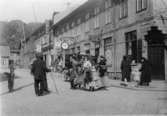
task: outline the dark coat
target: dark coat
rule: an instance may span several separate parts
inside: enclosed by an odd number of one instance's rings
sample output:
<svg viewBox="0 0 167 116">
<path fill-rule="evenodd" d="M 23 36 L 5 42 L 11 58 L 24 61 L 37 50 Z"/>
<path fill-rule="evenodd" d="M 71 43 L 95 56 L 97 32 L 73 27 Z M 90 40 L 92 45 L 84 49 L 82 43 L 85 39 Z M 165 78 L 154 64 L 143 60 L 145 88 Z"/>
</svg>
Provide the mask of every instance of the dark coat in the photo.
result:
<svg viewBox="0 0 167 116">
<path fill-rule="evenodd" d="M 150 63 L 146 60 L 144 60 L 144 62 L 142 64 L 141 71 L 140 69 L 141 73 L 141 81 L 142 83 L 145 82 L 143 83 L 147 82 L 145 83 L 151 82 L 151 67 Z"/>
<path fill-rule="evenodd" d="M 34 61 L 32 65 L 31 72 L 34 76 L 35 80 L 44 80 L 46 76 L 46 72 L 47 72 L 51 71 L 46 67 L 46 63 L 42 60 L 40 59 L 38 59 Z"/>
<path fill-rule="evenodd" d="M 107 72 L 106 60 L 101 60 L 99 63 L 99 75 L 100 77 L 104 77 L 106 72 Z"/>
<path fill-rule="evenodd" d="M 131 66 L 129 61 L 127 60 L 122 60 L 121 64 L 122 78 L 124 78 L 128 79 L 129 82 L 130 80 Z"/>
</svg>

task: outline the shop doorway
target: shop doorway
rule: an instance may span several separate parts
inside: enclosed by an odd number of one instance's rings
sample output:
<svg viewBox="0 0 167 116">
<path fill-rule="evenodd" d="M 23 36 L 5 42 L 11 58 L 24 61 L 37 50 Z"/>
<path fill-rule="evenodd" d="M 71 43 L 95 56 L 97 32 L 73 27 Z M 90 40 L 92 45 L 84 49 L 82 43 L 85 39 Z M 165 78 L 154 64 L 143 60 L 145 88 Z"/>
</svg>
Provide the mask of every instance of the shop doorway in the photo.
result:
<svg viewBox="0 0 167 116">
<path fill-rule="evenodd" d="M 137 31 L 135 31 L 137 30 L 125 33 L 126 42 L 125 46 L 126 44 L 126 54 L 127 56 L 131 56 L 131 60 L 136 60 L 134 61 L 139 62 L 141 60 L 142 54 L 142 40 L 141 39 L 137 39 Z"/>
<path fill-rule="evenodd" d="M 152 75 L 152 79 L 165 80 L 165 62 L 164 49 L 165 51 L 164 46 L 164 42 L 165 36 L 160 30 L 159 31 L 157 27 L 151 27 L 151 29 L 145 37 L 146 37 L 146 41 L 148 42 L 148 59 L 151 65 L 152 69 L 151 68 L 152 72 L 151 70 Z"/>
</svg>

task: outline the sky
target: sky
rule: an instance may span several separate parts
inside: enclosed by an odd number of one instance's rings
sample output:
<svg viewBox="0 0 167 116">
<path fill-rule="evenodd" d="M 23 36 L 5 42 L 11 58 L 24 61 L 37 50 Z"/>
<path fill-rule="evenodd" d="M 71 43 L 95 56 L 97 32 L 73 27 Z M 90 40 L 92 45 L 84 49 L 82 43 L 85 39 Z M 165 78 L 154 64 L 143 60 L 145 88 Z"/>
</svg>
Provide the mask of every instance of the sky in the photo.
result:
<svg viewBox="0 0 167 116">
<path fill-rule="evenodd" d="M 47 19 L 51 19 L 53 12 L 56 11 L 61 12 L 67 9 L 68 7 L 67 3 L 70 3 L 70 6 L 72 6 L 80 3 L 85 1 L 87 0 L 0 0 L 0 21 L 6 21 L 17 20 L 21 20 L 27 23 L 32 22 L 43 22 Z"/>
</svg>

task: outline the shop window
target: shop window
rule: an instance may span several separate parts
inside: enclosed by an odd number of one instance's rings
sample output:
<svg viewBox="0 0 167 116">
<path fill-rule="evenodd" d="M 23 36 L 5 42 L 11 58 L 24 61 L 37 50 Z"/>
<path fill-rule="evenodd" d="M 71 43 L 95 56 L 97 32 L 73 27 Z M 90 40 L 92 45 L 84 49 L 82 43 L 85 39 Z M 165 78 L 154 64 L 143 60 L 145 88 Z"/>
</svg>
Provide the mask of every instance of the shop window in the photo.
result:
<svg viewBox="0 0 167 116">
<path fill-rule="evenodd" d="M 108 37 L 110 38 L 106 38 L 104 41 L 104 51 L 105 57 L 107 60 L 107 65 L 112 65 L 112 57 L 113 59 L 112 55 L 113 57 L 112 52 L 112 37 Z"/>
<path fill-rule="evenodd" d="M 142 55 L 142 41 L 141 40 L 137 40 L 137 32 L 136 31 L 133 31 L 129 32 L 125 34 L 126 40 L 126 55 L 131 56 L 132 59 L 137 61 L 137 63 L 140 59 Z"/>
</svg>

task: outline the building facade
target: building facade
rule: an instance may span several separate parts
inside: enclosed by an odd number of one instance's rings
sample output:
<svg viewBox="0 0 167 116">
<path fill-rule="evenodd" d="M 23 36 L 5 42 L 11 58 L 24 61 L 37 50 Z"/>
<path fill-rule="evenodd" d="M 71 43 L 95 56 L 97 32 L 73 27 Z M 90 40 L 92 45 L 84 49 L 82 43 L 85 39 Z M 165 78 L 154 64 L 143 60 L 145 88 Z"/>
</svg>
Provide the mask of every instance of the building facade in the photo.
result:
<svg viewBox="0 0 167 116">
<path fill-rule="evenodd" d="M 8 45 L 3 43 L 0 43 L 0 68 L 8 68 L 9 64 L 10 56 L 10 49 Z"/>
<path fill-rule="evenodd" d="M 84 54 L 88 52 L 92 55 L 96 56 L 103 55 L 107 58 L 108 71 L 111 76 L 120 76 L 120 66 L 123 55 L 128 55 L 137 61 L 140 61 L 141 57 L 144 57 L 148 59 L 152 65 L 152 79 L 159 79 L 163 80 L 167 79 L 167 17 L 167 12 L 166 5 L 167 1 L 163 0 L 88 0 L 88 1 L 71 12 L 53 25 L 53 38 L 63 41 L 70 41 L 69 44 L 70 45 L 68 50 L 66 50 L 66 54 L 69 53 L 78 53 Z"/>
<path fill-rule="evenodd" d="M 46 20 L 45 23 L 44 23 L 37 29 L 28 37 L 27 37 L 21 50 L 21 55 L 23 60 L 22 61 L 23 66 L 25 67 L 29 67 L 32 62 L 33 62 L 35 58 L 35 54 L 38 52 L 41 52 L 43 54 L 43 58 L 46 62 L 46 65 L 49 66 L 51 65 L 51 62 L 53 58 L 53 42 L 51 38 L 51 32 L 50 30 L 51 22 L 50 20 Z"/>
</svg>

